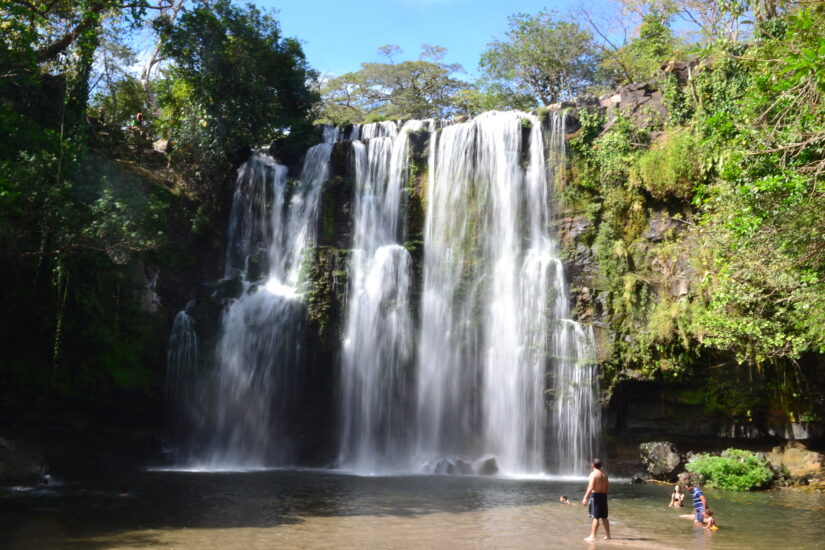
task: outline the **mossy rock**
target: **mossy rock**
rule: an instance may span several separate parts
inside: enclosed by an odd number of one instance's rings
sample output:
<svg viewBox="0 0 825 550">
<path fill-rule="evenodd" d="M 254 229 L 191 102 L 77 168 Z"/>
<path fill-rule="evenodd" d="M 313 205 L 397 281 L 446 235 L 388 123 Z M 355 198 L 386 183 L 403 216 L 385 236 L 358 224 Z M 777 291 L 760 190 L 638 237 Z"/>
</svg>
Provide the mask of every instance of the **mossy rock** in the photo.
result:
<svg viewBox="0 0 825 550">
<path fill-rule="evenodd" d="M 244 290 L 244 286 L 243 283 L 239 277 L 236 277 L 228 279 L 224 279 L 218 282 L 215 287 L 215 295 L 218 299 L 225 300 L 231 300 L 239 298 L 242 294 Z"/>
</svg>

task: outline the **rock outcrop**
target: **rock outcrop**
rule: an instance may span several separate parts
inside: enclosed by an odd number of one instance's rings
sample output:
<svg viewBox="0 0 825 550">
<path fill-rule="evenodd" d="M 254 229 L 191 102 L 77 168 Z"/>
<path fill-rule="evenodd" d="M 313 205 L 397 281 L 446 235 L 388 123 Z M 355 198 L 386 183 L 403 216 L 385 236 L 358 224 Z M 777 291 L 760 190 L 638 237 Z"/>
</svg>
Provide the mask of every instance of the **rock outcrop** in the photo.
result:
<svg viewBox="0 0 825 550">
<path fill-rule="evenodd" d="M 684 465 L 682 456 L 677 452 L 676 448 L 672 443 L 665 441 L 658 441 L 656 442 L 647 442 L 640 444 L 639 449 L 642 462 L 651 478 L 663 481 L 676 481 L 677 477 Z"/>
<path fill-rule="evenodd" d="M 658 126 L 667 121 L 668 112 L 663 100 L 663 95 L 656 80 L 652 80 L 644 82 L 631 84 L 623 87 L 613 93 L 600 98 L 600 105 L 605 109 L 606 119 L 605 131 L 614 125 L 620 115 L 627 117 L 637 126 L 642 127 Z"/>
<path fill-rule="evenodd" d="M 775 466 L 780 467 L 792 484 L 805 485 L 820 489 L 825 489 L 825 455 L 811 450 L 801 443 L 796 441 L 791 441 L 782 445 L 774 447 L 771 452 L 766 454 L 767 459 Z"/>
</svg>

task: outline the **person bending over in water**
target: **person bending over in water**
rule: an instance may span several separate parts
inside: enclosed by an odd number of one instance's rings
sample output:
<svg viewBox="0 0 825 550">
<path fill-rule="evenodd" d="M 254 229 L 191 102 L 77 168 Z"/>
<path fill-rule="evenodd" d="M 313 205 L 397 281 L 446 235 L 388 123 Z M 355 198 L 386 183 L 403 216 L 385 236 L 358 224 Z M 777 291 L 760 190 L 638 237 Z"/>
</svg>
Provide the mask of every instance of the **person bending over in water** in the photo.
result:
<svg viewBox="0 0 825 550">
<path fill-rule="evenodd" d="M 608 517 L 608 506 L 607 502 L 608 486 L 608 477 L 602 470 L 602 461 L 598 458 L 594 458 L 592 462 L 593 469 L 589 477 L 589 483 L 586 492 L 582 501 L 582 505 L 588 504 L 589 497 L 589 515 L 592 519 L 591 532 L 590 536 L 584 539 L 587 541 L 595 541 L 600 519 L 602 520 L 606 534 L 603 538 L 607 541 L 611 539 L 610 529 Z"/>
<path fill-rule="evenodd" d="M 703 493 L 699 487 L 694 486 L 693 482 L 689 481 L 684 485 L 691 495 L 695 511 L 694 525 L 698 527 L 703 526 L 704 516 L 704 511 L 707 507 L 707 500 Z"/>
<path fill-rule="evenodd" d="M 671 497 L 671 500 L 668 506 L 671 507 L 684 507 L 684 502 L 683 504 L 685 494 L 681 491 L 681 487 L 677 484 L 674 488 L 674 492 Z"/>
<path fill-rule="evenodd" d="M 559 500 L 561 504 L 571 504 L 567 496 L 560 496 Z"/>
</svg>

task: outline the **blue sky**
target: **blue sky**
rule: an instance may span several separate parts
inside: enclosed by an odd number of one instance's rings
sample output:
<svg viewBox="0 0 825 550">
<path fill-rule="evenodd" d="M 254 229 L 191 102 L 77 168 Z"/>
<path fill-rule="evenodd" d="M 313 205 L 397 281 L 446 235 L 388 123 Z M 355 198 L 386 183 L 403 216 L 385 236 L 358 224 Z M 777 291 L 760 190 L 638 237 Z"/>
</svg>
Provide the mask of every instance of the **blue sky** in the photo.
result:
<svg viewBox="0 0 825 550">
<path fill-rule="evenodd" d="M 463 64 L 469 79 L 477 74 L 478 60 L 489 42 L 495 37 L 503 38 L 507 30 L 507 16 L 516 13 L 536 13 L 545 8 L 556 10 L 560 15 L 567 15 L 581 0 L 324 0 L 252 0 L 255 4 L 263 8 L 278 10 L 278 17 L 284 35 L 301 39 L 304 44 L 304 51 L 311 66 L 323 74 L 338 75 L 359 69 L 362 62 L 382 61 L 377 52 L 378 47 L 387 44 L 397 44 L 405 51 L 400 60 L 418 58 L 421 43 L 444 46 L 448 49 L 444 62 Z M 598 0 L 586 0 L 590 6 Z"/>
</svg>

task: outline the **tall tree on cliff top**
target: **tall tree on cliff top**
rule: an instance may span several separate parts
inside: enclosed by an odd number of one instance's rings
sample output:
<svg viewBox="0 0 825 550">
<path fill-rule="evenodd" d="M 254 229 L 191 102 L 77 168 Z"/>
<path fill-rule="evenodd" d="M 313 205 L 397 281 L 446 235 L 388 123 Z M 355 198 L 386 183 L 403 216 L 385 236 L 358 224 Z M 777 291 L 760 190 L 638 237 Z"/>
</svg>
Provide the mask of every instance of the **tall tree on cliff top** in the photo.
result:
<svg viewBox="0 0 825 550">
<path fill-rule="evenodd" d="M 510 29 L 505 40 L 494 40 L 482 56 L 480 65 L 485 77 L 517 95 L 529 94 L 534 97 L 537 104 L 548 104 L 572 98 L 581 93 L 595 81 L 595 74 L 598 61 L 597 49 L 590 34 L 575 23 L 558 19 L 553 11 L 543 11 L 535 15 L 517 14 L 509 18 Z"/>
<path fill-rule="evenodd" d="M 159 98 L 162 108 L 161 127 L 176 144 L 177 160 L 197 166 L 195 176 L 203 182 L 216 177 L 222 179 L 230 167 L 229 160 L 233 151 L 242 146 L 264 144 L 284 135 L 298 133 L 309 124 L 309 112 L 319 97 L 307 84 L 316 76 L 308 65 L 298 39 L 283 38 L 276 18 L 250 5 L 239 7 L 226 0 L 201 2 L 173 22 L 167 18 L 157 20 L 156 27 L 162 39 L 161 54 L 169 63 Z"/>
<path fill-rule="evenodd" d="M 390 117 L 409 116 L 414 118 L 447 117 L 455 111 L 453 95 L 466 84 L 454 78 L 453 74 L 463 72 L 461 65 L 442 62 L 446 52 L 446 48 L 424 44 L 418 60 L 397 63 L 395 58 L 403 52 L 397 45 L 382 46 L 379 50 L 387 59 L 387 63 L 362 63 L 362 69 L 327 81 L 322 88 L 324 101 L 319 120 L 340 124 L 370 120 L 379 120 Z"/>
</svg>

